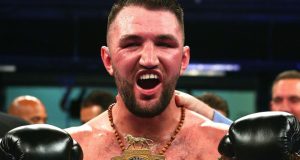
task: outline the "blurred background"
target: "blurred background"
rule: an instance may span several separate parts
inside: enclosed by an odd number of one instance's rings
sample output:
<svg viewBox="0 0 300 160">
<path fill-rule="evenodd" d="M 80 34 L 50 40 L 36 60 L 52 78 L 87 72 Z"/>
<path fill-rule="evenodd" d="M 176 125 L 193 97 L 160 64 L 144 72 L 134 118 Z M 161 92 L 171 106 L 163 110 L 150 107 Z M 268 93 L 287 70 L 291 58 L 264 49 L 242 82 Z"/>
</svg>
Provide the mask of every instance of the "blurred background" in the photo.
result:
<svg viewBox="0 0 300 160">
<path fill-rule="evenodd" d="M 105 45 L 106 27 L 106 18 L 113 1 L 101 0 L 1 0 L 0 5 L 0 110 L 5 111 L 12 100 L 17 96 L 27 94 L 39 97 L 48 109 L 48 123 L 61 127 L 67 127 L 80 124 L 76 108 L 85 93 L 93 89 L 106 90 L 116 95 L 116 90 L 113 79 L 105 72 L 99 53 L 100 46 Z M 185 22 L 186 42 L 191 48 L 191 64 L 185 74 L 178 82 L 178 89 L 194 95 L 199 95 L 205 92 L 214 92 L 226 99 L 230 107 L 230 118 L 234 119 L 253 112 L 268 110 L 271 84 L 276 74 L 287 69 L 300 69 L 300 1 L 294 0 L 179 0 L 185 11 Z"/>
</svg>

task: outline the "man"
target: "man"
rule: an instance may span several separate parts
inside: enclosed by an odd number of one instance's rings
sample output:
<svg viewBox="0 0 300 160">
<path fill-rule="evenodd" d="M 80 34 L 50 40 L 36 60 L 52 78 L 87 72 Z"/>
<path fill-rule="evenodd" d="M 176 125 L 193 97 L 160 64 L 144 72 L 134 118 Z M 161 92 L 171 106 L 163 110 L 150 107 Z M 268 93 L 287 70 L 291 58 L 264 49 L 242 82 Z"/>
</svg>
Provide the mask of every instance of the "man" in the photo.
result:
<svg viewBox="0 0 300 160">
<path fill-rule="evenodd" d="M 272 99 L 270 103 L 270 109 L 273 111 L 283 111 L 288 112 L 296 116 L 299 121 L 300 119 L 300 72 L 295 70 L 289 70 L 281 73 L 276 77 L 273 83 L 272 90 Z"/>
<path fill-rule="evenodd" d="M 101 113 L 108 109 L 109 105 L 112 104 L 115 100 L 114 96 L 111 94 L 110 93 L 96 90 L 94 91 L 93 91 L 83 100 L 80 111 L 80 119 L 82 123 L 85 123 L 93 118 L 97 116 Z"/>
<path fill-rule="evenodd" d="M 108 111 L 79 127 L 67 129 L 74 139 L 80 143 L 84 153 L 84 160 L 133 159 L 168 159 L 177 160 L 181 159 L 190 160 L 215 160 L 220 156 L 217 150 L 218 144 L 220 140 L 226 133 L 228 128 L 225 125 L 214 123 L 201 115 L 181 107 L 176 107 L 174 92 L 177 80 L 183 73 L 188 66 L 190 55 L 190 50 L 188 46 L 184 46 L 184 34 L 183 15 L 182 10 L 175 0 L 164 1 L 156 0 L 124 0 L 115 2 L 108 19 L 107 34 L 107 43 L 108 47 L 104 46 L 101 49 L 101 57 L 105 67 L 109 74 L 115 77 L 115 81 L 118 89 L 118 94 L 116 98 L 116 103 L 109 107 Z"/>
<path fill-rule="evenodd" d="M 31 124 L 43 124 L 47 122 L 47 114 L 46 109 L 42 102 L 37 98 L 33 96 L 27 95 L 23 95 L 25 96 L 20 96 L 14 99 L 10 106 L 9 105 L 8 112 L 10 114 L 16 116 L 22 119 L 23 119 Z"/>
<path fill-rule="evenodd" d="M 220 113 L 226 117 L 230 116 L 229 115 L 229 107 L 227 101 L 221 97 L 213 93 L 205 93 L 199 96 L 197 96 L 197 98 L 207 104 L 211 107 L 215 109 Z"/>
</svg>

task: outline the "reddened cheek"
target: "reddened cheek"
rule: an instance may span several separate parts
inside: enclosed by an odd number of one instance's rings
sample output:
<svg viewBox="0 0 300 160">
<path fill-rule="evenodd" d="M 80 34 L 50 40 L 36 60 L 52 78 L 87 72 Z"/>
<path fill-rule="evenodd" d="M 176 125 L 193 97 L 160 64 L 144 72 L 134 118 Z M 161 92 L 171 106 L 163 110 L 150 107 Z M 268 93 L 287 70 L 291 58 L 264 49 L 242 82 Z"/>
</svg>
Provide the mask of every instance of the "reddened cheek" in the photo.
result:
<svg viewBox="0 0 300 160">
<path fill-rule="evenodd" d="M 275 109 L 274 105 L 273 105 L 271 101 L 270 106 L 271 107 L 269 107 L 271 111 L 274 111 Z"/>
</svg>

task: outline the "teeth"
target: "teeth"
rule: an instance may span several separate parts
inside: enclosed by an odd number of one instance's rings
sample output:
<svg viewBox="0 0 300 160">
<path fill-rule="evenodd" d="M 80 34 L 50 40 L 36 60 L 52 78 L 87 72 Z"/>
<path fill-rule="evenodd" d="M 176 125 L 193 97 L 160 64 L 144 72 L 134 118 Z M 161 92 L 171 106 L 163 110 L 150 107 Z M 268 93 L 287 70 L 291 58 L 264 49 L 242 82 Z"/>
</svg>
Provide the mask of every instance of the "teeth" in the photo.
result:
<svg viewBox="0 0 300 160">
<path fill-rule="evenodd" d="M 154 74 L 145 74 L 141 76 L 140 77 L 139 79 L 141 80 L 152 79 L 158 79 L 158 76 Z"/>
</svg>

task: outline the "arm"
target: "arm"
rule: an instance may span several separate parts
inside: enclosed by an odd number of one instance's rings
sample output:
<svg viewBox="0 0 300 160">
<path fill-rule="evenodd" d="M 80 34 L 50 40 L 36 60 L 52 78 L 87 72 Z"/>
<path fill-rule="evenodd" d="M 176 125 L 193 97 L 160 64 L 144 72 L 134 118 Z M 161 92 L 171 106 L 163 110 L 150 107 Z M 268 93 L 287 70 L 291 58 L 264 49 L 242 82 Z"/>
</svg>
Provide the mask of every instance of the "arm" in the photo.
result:
<svg viewBox="0 0 300 160">
<path fill-rule="evenodd" d="M 175 90 L 175 101 L 177 105 L 178 106 L 182 106 L 188 109 L 198 113 L 214 121 L 215 122 L 222 123 L 230 125 L 232 122 L 231 120 L 225 117 L 221 114 L 213 109 L 209 106 L 203 102 L 194 97 L 193 96 L 183 92 Z"/>
</svg>

